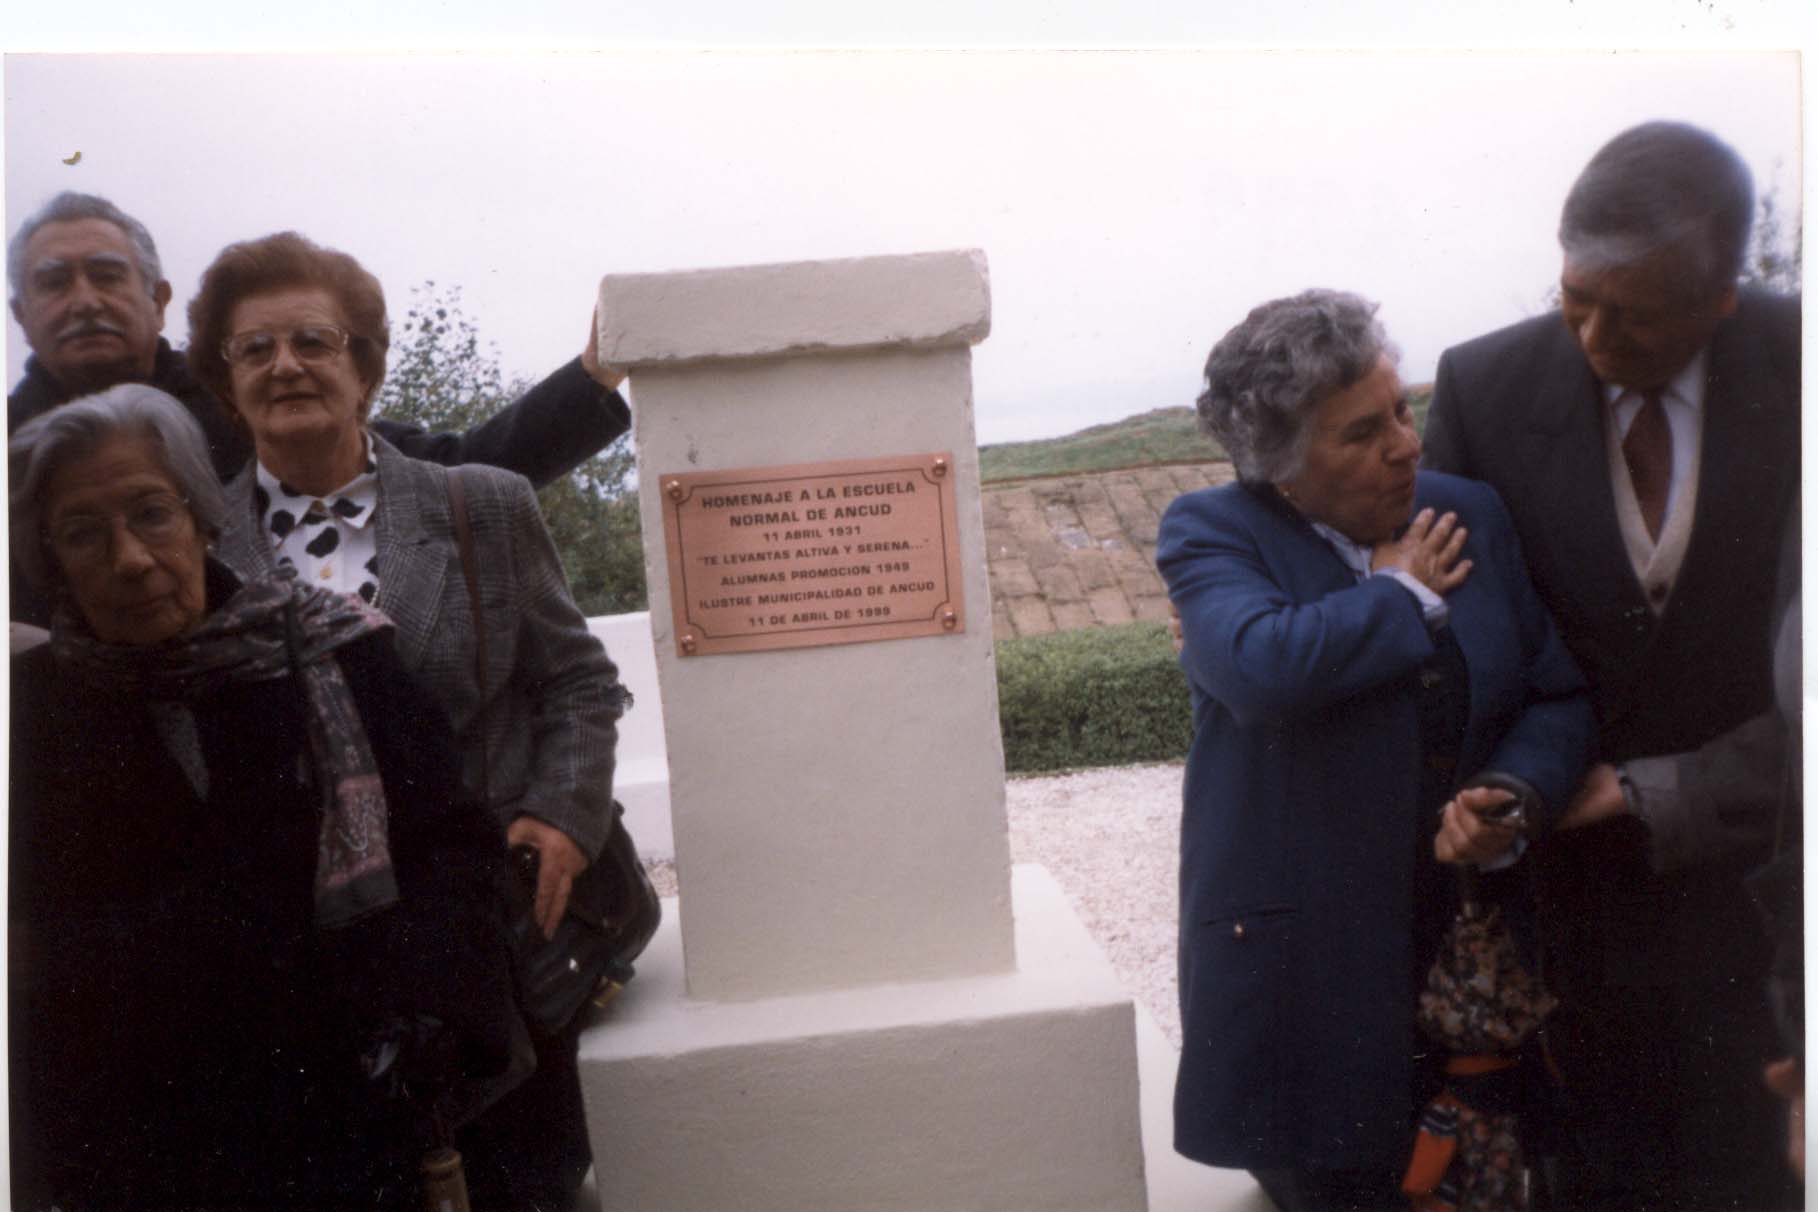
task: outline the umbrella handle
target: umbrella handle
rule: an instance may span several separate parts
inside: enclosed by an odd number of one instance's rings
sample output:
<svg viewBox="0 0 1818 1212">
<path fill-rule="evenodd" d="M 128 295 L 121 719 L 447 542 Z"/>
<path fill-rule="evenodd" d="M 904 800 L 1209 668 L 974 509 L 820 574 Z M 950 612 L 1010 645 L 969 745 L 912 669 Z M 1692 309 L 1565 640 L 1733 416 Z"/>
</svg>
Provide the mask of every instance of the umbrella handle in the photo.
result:
<svg viewBox="0 0 1818 1212">
<path fill-rule="evenodd" d="M 451 1147 L 444 1145 L 432 1149 L 423 1156 L 420 1169 L 421 1191 L 425 1212 L 471 1212 L 461 1155 Z"/>
<path fill-rule="evenodd" d="M 1488 788 L 1507 792 L 1512 798 L 1481 814 L 1487 819 L 1493 820 L 1523 833 L 1540 805 L 1539 793 L 1525 780 L 1505 772 L 1489 770 L 1481 772 L 1464 783 L 1460 789 Z M 1480 916 L 1482 909 L 1478 894 L 1478 871 L 1474 864 L 1466 863 L 1459 866 L 1461 911 L 1468 919 Z"/>
</svg>

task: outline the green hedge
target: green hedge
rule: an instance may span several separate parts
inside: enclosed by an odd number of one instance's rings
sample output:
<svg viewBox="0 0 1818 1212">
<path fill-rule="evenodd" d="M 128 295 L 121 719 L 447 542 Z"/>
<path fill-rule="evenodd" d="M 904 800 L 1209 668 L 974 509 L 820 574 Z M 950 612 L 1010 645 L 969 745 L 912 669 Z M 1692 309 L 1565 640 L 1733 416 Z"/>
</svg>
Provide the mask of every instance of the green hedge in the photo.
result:
<svg viewBox="0 0 1818 1212">
<path fill-rule="evenodd" d="M 1000 715 L 1007 771 L 1017 773 L 1181 759 L 1187 753 L 1192 731 L 1189 693 L 1164 626 L 1138 622 L 1126 626 L 1086 629 L 1001 641 L 995 645 Z"/>
</svg>

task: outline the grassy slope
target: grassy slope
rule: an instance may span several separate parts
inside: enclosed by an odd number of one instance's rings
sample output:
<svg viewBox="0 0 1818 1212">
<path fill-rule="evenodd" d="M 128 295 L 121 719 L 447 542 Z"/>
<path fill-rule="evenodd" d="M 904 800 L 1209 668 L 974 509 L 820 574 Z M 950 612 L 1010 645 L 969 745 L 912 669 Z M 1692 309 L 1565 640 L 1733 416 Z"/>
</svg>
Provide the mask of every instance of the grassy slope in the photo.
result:
<svg viewBox="0 0 1818 1212">
<path fill-rule="evenodd" d="M 1186 407 L 1158 409 L 1054 439 L 992 445 L 980 448 L 982 480 L 986 482 L 1180 462 L 1199 462 L 1223 458 L 1223 452 L 1198 429 L 1193 412 Z M 1417 425 L 1423 427 L 1431 391 L 1430 384 L 1410 389 Z"/>
</svg>

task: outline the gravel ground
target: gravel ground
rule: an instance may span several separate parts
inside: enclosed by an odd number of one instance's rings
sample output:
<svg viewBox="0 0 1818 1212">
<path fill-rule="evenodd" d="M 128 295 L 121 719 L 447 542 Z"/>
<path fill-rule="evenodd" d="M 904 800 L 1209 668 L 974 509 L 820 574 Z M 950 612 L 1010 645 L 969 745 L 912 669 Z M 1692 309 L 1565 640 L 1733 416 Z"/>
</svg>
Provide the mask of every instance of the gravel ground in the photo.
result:
<svg viewBox="0 0 1818 1212">
<path fill-rule="evenodd" d="M 1012 862 L 1036 862 L 1049 869 L 1133 996 L 1145 1004 L 1175 1047 L 1181 1044 L 1176 987 L 1176 943 L 1178 839 L 1182 766 L 1175 764 L 1103 768 L 1050 777 L 1015 777 L 1006 784 Z M 663 896 L 676 894 L 674 864 L 662 861 L 652 866 L 652 879 Z"/>
<path fill-rule="evenodd" d="M 1097 768 L 1061 776 L 1014 778 L 1006 783 L 1012 862 L 1035 862 L 1049 868 L 1089 931 L 1106 953 L 1126 989 L 1149 1009 L 1176 1049 L 1180 1044 L 1176 961 L 1181 764 Z"/>
</svg>

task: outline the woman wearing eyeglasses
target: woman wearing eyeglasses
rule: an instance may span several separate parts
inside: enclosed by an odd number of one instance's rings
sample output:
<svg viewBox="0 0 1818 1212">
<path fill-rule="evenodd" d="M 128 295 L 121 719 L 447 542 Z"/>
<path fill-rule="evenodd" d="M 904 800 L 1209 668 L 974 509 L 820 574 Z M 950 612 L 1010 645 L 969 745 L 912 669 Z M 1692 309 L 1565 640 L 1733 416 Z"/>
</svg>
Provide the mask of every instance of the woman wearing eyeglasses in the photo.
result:
<svg viewBox="0 0 1818 1212">
<path fill-rule="evenodd" d="M 12 662 L 9 914 L 11 1207 L 112 1209 L 403 1208 L 418 1206 L 416 1169 L 429 1138 L 427 1104 L 468 1089 L 477 1101 L 513 1078 L 514 1055 L 527 1051 L 513 1011 L 505 922 L 490 894 L 506 856 L 485 809 L 459 790 L 449 729 L 436 704 L 396 663 L 383 616 L 352 599 L 296 583 L 241 581 L 207 553 L 225 511 L 201 428 L 175 398 L 134 383 L 68 403 L 26 424 L 11 438 L 11 548 L 21 572 L 56 602 L 49 643 Z"/>
<path fill-rule="evenodd" d="M 609 832 L 616 720 L 628 702 L 613 665 L 573 601 L 527 480 L 489 467 L 463 469 L 487 661 L 483 679 L 476 667 L 477 636 L 448 494 L 448 470 L 403 455 L 367 426 L 372 401 L 384 374 L 389 328 L 382 286 L 354 258 L 289 232 L 231 245 L 208 268 L 189 310 L 191 369 L 250 433 L 255 460 L 228 484 L 221 558 L 254 577 L 289 567 L 304 582 L 354 595 L 391 616 L 399 657 L 441 703 L 455 729 L 465 787 L 488 801 L 510 841 L 540 851 L 536 914 L 546 933 L 560 922 L 574 878 L 599 854 Z M 570 1208 L 591 1163 L 577 1068 L 578 1026 L 538 1043 L 538 1072 L 457 1139 L 476 1208 Z"/>
</svg>

